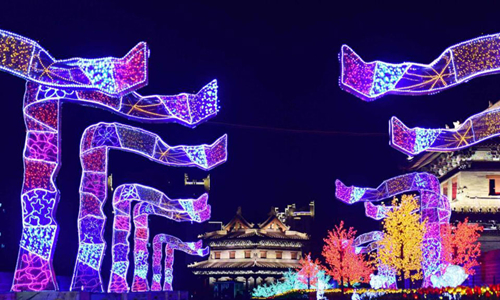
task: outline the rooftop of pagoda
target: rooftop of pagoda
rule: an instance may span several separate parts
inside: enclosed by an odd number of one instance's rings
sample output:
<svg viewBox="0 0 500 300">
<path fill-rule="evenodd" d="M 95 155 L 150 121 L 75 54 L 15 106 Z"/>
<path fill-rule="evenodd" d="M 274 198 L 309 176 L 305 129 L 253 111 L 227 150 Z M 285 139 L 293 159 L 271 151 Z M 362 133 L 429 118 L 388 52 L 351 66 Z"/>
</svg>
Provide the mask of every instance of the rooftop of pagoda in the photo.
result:
<svg viewBox="0 0 500 300">
<path fill-rule="evenodd" d="M 258 224 L 250 223 L 243 217 L 241 207 L 239 207 L 234 217 L 225 225 L 219 230 L 207 232 L 198 237 L 208 240 L 235 239 L 248 239 L 252 238 L 261 239 L 275 239 L 298 240 L 307 240 L 310 238 L 306 233 L 290 230 L 290 227 L 286 226 L 277 216 L 274 208 L 272 208 L 266 220 Z"/>
</svg>

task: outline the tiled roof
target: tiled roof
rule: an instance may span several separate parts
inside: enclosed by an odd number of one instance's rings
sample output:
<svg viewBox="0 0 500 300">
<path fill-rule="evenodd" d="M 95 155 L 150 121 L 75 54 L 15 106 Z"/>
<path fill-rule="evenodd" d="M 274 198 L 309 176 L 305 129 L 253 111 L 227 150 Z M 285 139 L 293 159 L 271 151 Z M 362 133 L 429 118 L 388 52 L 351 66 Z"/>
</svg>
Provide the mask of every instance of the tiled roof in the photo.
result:
<svg viewBox="0 0 500 300">
<path fill-rule="evenodd" d="M 291 268 L 293 269 L 301 267 L 298 262 L 287 262 L 265 261 L 260 260 L 254 261 L 228 261 L 206 260 L 208 261 L 197 262 L 188 266 L 191 268 L 204 269 L 236 269 L 255 268 L 253 267 L 259 268 L 282 269 L 286 269 Z"/>
<path fill-rule="evenodd" d="M 272 230 L 250 229 L 245 230 L 241 230 L 229 232 L 223 230 L 223 231 L 212 232 L 206 233 L 200 237 L 208 240 L 221 239 L 237 239 L 248 238 L 257 236 L 258 237 L 276 239 L 306 240 L 310 239 L 306 234 L 294 231 L 288 231 L 284 232 L 279 230 Z"/>
</svg>

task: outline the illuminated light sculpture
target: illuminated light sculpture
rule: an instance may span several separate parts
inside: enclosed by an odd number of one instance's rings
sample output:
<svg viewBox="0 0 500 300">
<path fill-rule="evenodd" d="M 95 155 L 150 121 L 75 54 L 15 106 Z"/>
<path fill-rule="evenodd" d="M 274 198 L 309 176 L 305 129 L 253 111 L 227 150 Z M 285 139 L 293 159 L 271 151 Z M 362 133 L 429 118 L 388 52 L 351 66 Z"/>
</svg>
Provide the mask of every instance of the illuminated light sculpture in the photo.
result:
<svg viewBox="0 0 500 300">
<path fill-rule="evenodd" d="M 356 253 L 368 253 L 374 250 L 376 250 L 377 246 L 376 242 L 383 238 L 383 232 L 379 231 L 373 231 L 363 234 L 359 235 L 354 241 L 353 245 L 355 248 Z M 361 246 L 364 245 L 366 246 Z"/>
<path fill-rule="evenodd" d="M 441 195 L 439 181 L 435 176 L 428 173 L 410 173 L 386 180 L 381 185 L 376 188 L 361 188 L 352 186 L 348 187 L 338 180 L 336 182 L 336 197 L 343 202 L 350 204 L 361 201 L 366 202 L 378 202 L 393 197 L 397 195 L 414 191 L 420 193 L 420 207 L 422 220 L 427 219 L 427 225 L 422 247 L 423 253 L 423 260 L 422 267 L 424 275 L 423 287 L 427 287 L 432 285 L 431 280 L 432 275 L 439 277 L 443 276 L 447 264 L 441 256 L 441 242 L 440 225 L 449 223 L 451 212 L 449 202 L 445 195 Z M 367 211 L 367 217 L 381 216 L 376 208 L 377 213 L 373 213 L 373 205 L 369 205 Z M 387 206 L 380 209 L 387 209 Z"/>
<path fill-rule="evenodd" d="M 141 42 L 122 58 L 109 57 L 96 59 L 73 58 L 62 60 L 56 60 L 44 49 L 34 41 L 8 31 L 0 30 L 0 69 L 31 82 L 35 82 L 48 87 L 68 89 L 89 90 L 98 91 L 113 97 L 124 95 L 147 84 L 147 62 L 149 54 L 149 50 L 146 43 Z"/>
<path fill-rule="evenodd" d="M 476 77 L 500 72 L 499 52 L 500 48 L 500 34 L 494 34 L 480 37 L 454 45 L 448 48 L 435 60 L 429 64 L 424 64 L 409 62 L 395 64 L 379 61 L 365 62 L 347 45 L 342 45 L 340 54 L 341 66 L 341 72 L 340 87 L 365 101 L 372 101 L 388 94 L 415 95 L 436 93 L 467 81 Z"/>
<path fill-rule="evenodd" d="M 14 291 L 58 290 L 52 265 L 54 246 L 57 238 L 58 226 L 54 217 L 59 197 L 55 181 L 60 165 L 60 110 L 62 102 L 66 101 L 105 108 L 133 120 L 141 121 L 174 122 L 193 127 L 218 113 L 216 80 L 212 82 L 195 95 L 183 94 L 172 96 L 142 96 L 132 91 L 147 85 L 147 73 L 149 50 L 146 43 L 141 42 L 122 58 L 109 57 L 94 59 L 74 58 L 63 60 L 56 60 L 34 41 L 0 29 L 0 69 L 27 80 L 26 91 L 24 99 L 24 117 L 27 133 L 23 156 L 24 164 L 24 180 L 21 198 L 23 218 L 23 229 L 12 289 Z"/>
<path fill-rule="evenodd" d="M 397 117 L 392 117 L 390 121 L 390 145 L 396 149 L 406 154 L 413 156 L 426 151 L 434 151 L 438 152 L 449 151 L 454 151 L 472 146 L 483 141 L 500 135 L 500 107 L 495 109 L 487 110 L 469 117 L 466 121 L 454 129 L 441 129 L 407 128 Z"/>
<path fill-rule="evenodd" d="M 217 82 L 213 81 L 195 95 L 183 94 L 172 96 L 139 96 L 136 92 L 120 98 L 113 98 L 97 92 L 65 90 L 56 89 L 31 82 L 27 82 L 24 100 L 24 118 L 27 132 L 23 157 L 24 161 L 24 180 L 21 199 L 23 218 L 23 230 L 12 290 L 21 291 L 58 290 L 52 265 L 53 254 L 58 228 L 55 218 L 55 212 L 59 198 L 59 193 L 55 184 L 55 180 L 60 166 L 60 113 L 62 101 L 67 101 L 106 108 L 118 114 L 134 120 L 142 121 L 175 122 L 192 127 L 213 116 L 218 112 L 217 99 Z"/>
<path fill-rule="evenodd" d="M 80 188 L 80 212 L 78 221 L 79 237 L 79 250 L 71 285 L 71 290 L 79 290 L 97 292 L 103 292 L 100 272 L 105 246 L 103 234 L 106 217 L 102 211 L 107 195 L 107 189 L 106 185 L 107 175 L 108 153 L 109 149 L 117 149 L 134 153 L 146 157 L 155 162 L 169 166 L 197 167 L 204 170 L 209 170 L 225 162 L 227 158 L 227 138 L 226 134 L 211 145 L 185 146 L 169 146 L 158 135 L 142 129 L 117 123 L 98 123 L 87 128 L 83 134 L 80 147 L 80 158 L 83 170 Z"/>
<path fill-rule="evenodd" d="M 182 205 L 186 207 L 184 214 L 174 211 L 167 211 L 156 206 L 150 203 L 143 202 L 139 203 L 134 206 L 134 224 L 135 228 L 134 241 L 134 263 L 135 261 L 134 275 L 132 287 L 132 292 L 145 292 L 149 290 L 149 285 L 146 277 L 148 272 L 149 266 L 148 262 L 149 252 L 147 246 L 149 239 L 148 217 L 152 214 L 154 215 L 163 216 L 176 221 L 189 221 L 204 222 L 210 218 L 210 206 L 207 206 L 206 202 L 209 197 L 205 197 L 201 201 L 200 209 L 204 207 L 204 210 L 197 212 L 193 212 L 193 200 L 179 200 Z M 171 289 L 172 276 L 166 278 L 170 283 L 170 291 Z M 173 267 L 170 263 L 170 269 Z M 173 255 L 172 257 L 172 264 L 173 262 Z"/>
<path fill-rule="evenodd" d="M 182 242 L 179 238 L 165 234 L 157 234 L 153 240 L 153 247 L 154 251 L 153 256 L 153 279 L 151 287 L 151 291 L 161 291 L 162 267 L 161 261 L 163 244 L 165 244 L 165 261 L 164 259 L 165 267 L 164 271 L 165 277 L 164 282 L 163 291 L 171 291 L 172 289 L 173 272 L 174 254 L 174 250 L 179 250 L 191 255 L 205 256 L 209 254 L 209 247 L 202 248 L 202 241 L 194 242 Z"/>
<path fill-rule="evenodd" d="M 162 192 L 153 188 L 137 184 L 124 184 L 116 188 L 113 197 L 114 218 L 113 225 L 112 254 L 112 265 L 108 290 L 110 292 L 128 292 L 128 284 L 126 280 L 126 276 L 129 265 L 128 257 L 130 246 L 128 239 L 130 235 L 131 225 L 131 206 L 133 201 L 138 201 L 152 205 L 152 210 L 157 214 L 176 221 L 191 221 L 202 222 L 208 219 L 210 215 L 210 207 L 207 203 L 208 199 L 208 194 L 204 194 L 197 199 L 170 199 Z"/>
</svg>

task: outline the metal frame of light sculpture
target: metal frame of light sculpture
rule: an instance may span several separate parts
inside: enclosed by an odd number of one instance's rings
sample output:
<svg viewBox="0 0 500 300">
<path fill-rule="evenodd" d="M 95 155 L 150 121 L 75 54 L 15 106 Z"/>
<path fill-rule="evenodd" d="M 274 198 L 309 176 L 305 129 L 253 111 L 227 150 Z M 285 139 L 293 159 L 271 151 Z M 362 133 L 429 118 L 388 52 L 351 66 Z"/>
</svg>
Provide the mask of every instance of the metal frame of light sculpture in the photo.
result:
<svg viewBox="0 0 500 300">
<path fill-rule="evenodd" d="M 35 82 L 49 87 L 76 90 L 91 90 L 98 91 L 113 97 L 121 96 L 146 85 L 148 79 L 147 75 L 149 50 L 145 42 L 140 42 L 122 58 L 109 57 L 96 59 L 73 58 L 62 60 L 56 60 L 44 49 L 34 41 L 8 31 L 0 30 L 0 69 L 31 82 Z"/>
<path fill-rule="evenodd" d="M 127 292 L 129 288 L 126 279 L 129 263 L 128 256 L 130 249 L 129 239 L 131 227 L 131 206 L 133 201 L 137 201 L 152 204 L 157 214 L 176 221 L 192 221 L 201 222 L 208 219 L 210 215 L 210 206 L 207 204 L 208 200 L 208 194 L 204 194 L 197 199 L 170 199 L 162 192 L 153 188 L 137 184 L 124 184 L 116 188 L 113 197 L 114 219 L 113 223 L 112 256 L 112 264 L 108 292 Z"/>
<path fill-rule="evenodd" d="M 24 166 L 24 180 L 21 198 L 23 218 L 23 230 L 12 288 L 13 291 L 21 291 L 58 290 L 52 265 L 54 247 L 58 231 L 58 227 L 54 217 L 59 197 L 55 181 L 60 165 L 60 110 L 62 101 L 74 102 L 108 109 L 118 114 L 137 121 L 175 122 L 186 126 L 193 127 L 218 113 L 217 84 L 214 80 L 196 95 L 182 94 L 171 96 L 142 96 L 136 93 L 128 93 L 147 84 L 147 73 L 149 50 L 146 43 L 141 42 L 122 58 L 111 57 L 95 59 L 74 58 L 65 60 L 56 60 L 34 41 L 0 29 L 0 70 L 4 71 L 28 80 L 24 100 L 24 119 L 27 131 L 26 140 L 23 154 Z"/>
<path fill-rule="evenodd" d="M 430 278 L 432 275 L 441 276 L 446 268 L 446 264 L 441 257 L 441 239 L 440 228 L 442 224 L 448 224 L 451 214 L 450 205 L 447 197 L 441 194 L 439 181 L 434 175 L 427 173 L 411 173 L 388 179 L 376 188 L 362 188 L 353 186 L 349 187 L 345 186 L 341 181 L 336 180 L 336 197 L 343 202 L 350 204 L 361 201 L 366 202 L 378 202 L 393 197 L 397 195 L 414 191 L 420 193 L 420 210 L 422 220 L 428 219 L 422 247 L 423 253 L 423 258 L 422 267 L 424 275 L 423 287 L 427 287 L 432 285 Z M 374 217 L 373 213 L 367 210 L 367 216 Z M 380 216 L 376 212 L 374 216 Z"/>
<path fill-rule="evenodd" d="M 163 291 L 171 291 L 172 290 L 174 254 L 174 250 L 179 250 L 191 255 L 206 256 L 209 254 L 209 247 L 202 248 L 202 240 L 195 242 L 184 242 L 178 238 L 167 234 L 157 234 L 153 239 L 153 278 L 151 288 L 152 291 L 162 291 L 161 283 L 162 275 L 162 263 L 161 265 L 163 243 L 165 246 L 165 261 L 164 259 L 165 267 L 164 271 L 165 277 Z"/>
<path fill-rule="evenodd" d="M 365 101 L 372 101 L 388 94 L 410 95 L 429 94 L 436 93 L 467 81 L 476 77 L 500 72 L 499 52 L 500 48 L 500 33 L 478 37 L 449 47 L 435 60 L 429 64 L 407 62 L 396 64 L 379 61 L 365 62 L 347 45 L 343 45 L 340 52 L 341 68 L 340 87 Z"/>
<path fill-rule="evenodd" d="M 102 209 L 107 197 L 107 186 L 106 188 L 108 156 L 109 149 L 117 149 L 137 154 L 148 158 L 152 161 L 169 166 L 197 167 L 204 170 L 209 170 L 225 162 L 227 158 L 227 135 L 223 136 L 211 145 L 185 146 L 169 146 L 158 135 L 142 129 L 117 123 L 98 123 L 87 128 L 83 133 L 80 146 L 80 158 L 83 172 L 80 187 L 80 212 L 78 220 L 79 240 L 79 248 L 70 290 L 79 290 L 97 292 L 103 292 L 100 270 L 105 247 L 105 242 L 103 234 L 106 217 Z"/>
<path fill-rule="evenodd" d="M 176 221 L 189 221 L 204 222 L 210 218 L 210 206 L 208 206 L 206 210 L 197 215 L 196 218 L 192 218 L 192 216 L 172 218 L 172 215 L 179 214 L 176 212 L 166 211 L 150 203 L 141 202 L 134 205 L 133 215 L 135 231 L 134 236 L 134 274 L 132 286 L 132 292 L 144 292 L 149 291 L 149 284 L 147 279 L 147 275 L 149 267 L 148 261 L 149 253 L 147 245 L 149 241 L 149 232 L 148 219 L 149 215 L 154 215 L 163 216 Z"/>
<path fill-rule="evenodd" d="M 390 121 L 390 145 L 394 148 L 408 155 L 413 156 L 426 151 L 442 152 L 447 151 L 454 151 L 466 148 L 486 140 L 500 135 L 500 107 L 495 109 L 487 110 L 469 117 L 466 121 L 454 129 L 428 129 L 417 127 L 411 129 L 406 126 L 396 117 L 392 117 Z"/>
</svg>

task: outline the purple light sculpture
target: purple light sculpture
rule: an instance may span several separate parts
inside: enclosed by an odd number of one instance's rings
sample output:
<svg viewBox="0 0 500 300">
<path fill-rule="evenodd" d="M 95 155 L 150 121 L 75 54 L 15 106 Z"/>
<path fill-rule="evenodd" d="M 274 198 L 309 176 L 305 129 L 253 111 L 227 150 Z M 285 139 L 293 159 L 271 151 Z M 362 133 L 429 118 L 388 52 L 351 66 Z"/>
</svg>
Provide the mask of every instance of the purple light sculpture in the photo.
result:
<svg viewBox="0 0 500 300">
<path fill-rule="evenodd" d="M 8 31 L 0 30 L 0 65 L 0 69 L 31 82 L 37 83 L 48 87 L 75 90 L 88 90 L 97 91 L 113 97 L 122 96 L 147 84 L 147 60 L 150 53 L 146 43 L 142 42 L 138 44 L 122 58 L 109 57 L 96 59 L 73 58 L 64 60 L 56 60 L 36 42 Z"/>
<path fill-rule="evenodd" d="M 500 34 L 495 34 L 480 37 L 454 45 L 448 48 L 435 60 L 429 64 L 424 64 L 408 62 L 395 64 L 379 61 L 365 62 L 347 45 L 342 45 L 340 54 L 341 68 L 340 87 L 365 101 L 372 101 L 385 95 L 389 94 L 412 95 L 431 94 L 447 89 L 479 76 L 498 73 L 500 69 L 499 51 L 500 47 Z"/>
<path fill-rule="evenodd" d="M 57 238 L 58 226 L 54 216 L 59 198 L 59 191 L 54 183 L 60 166 L 60 109 L 63 101 L 67 101 L 104 108 L 136 121 L 174 122 L 193 127 L 216 114 L 218 110 L 216 81 L 212 82 L 195 95 L 183 94 L 172 96 L 142 96 L 132 91 L 146 85 L 149 50 L 145 42 L 141 42 L 122 58 L 111 57 L 95 59 L 74 58 L 63 60 L 56 60 L 34 41 L 0 29 L 0 69 L 27 80 L 26 91 L 24 98 L 24 117 L 27 133 L 23 156 L 24 164 L 24 180 L 21 198 L 23 227 L 18 258 L 12 287 L 13 291 L 58 290 L 52 263 L 55 242 Z"/>
<path fill-rule="evenodd" d="M 483 141 L 500 135 L 500 107 L 495 109 L 487 110 L 469 117 L 465 122 L 454 129 L 428 129 L 416 127 L 411 129 L 406 126 L 396 117 L 392 117 L 390 121 L 390 145 L 396 149 L 408 155 L 414 156 L 425 151 L 434 151 L 439 152 L 450 151 L 454 151 L 472 146 Z"/>
<path fill-rule="evenodd" d="M 171 291 L 172 290 L 174 254 L 174 250 L 179 250 L 191 255 L 205 256 L 209 254 L 209 247 L 202 248 L 202 241 L 194 242 L 182 242 L 179 238 L 165 234 L 157 234 L 153 240 L 153 247 L 154 251 L 153 256 L 153 282 L 151 288 L 152 291 L 162 291 L 161 282 L 162 276 L 161 272 L 162 268 L 161 262 L 162 254 L 162 247 L 165 243 L 165 279 L 163 289 L 163 291 Z"/>
<path fill-rule="evenodd" d="M 118 187 L 115 192 L 113 198 L 113 205 L 115 212 L 113 238 L 113 264 L 110 279 L 109 292 L 128 292 L 128 285 L 125 279 L 129 263 L 128 259 L 129 247 L 128 237 L 130 234 L 130 210 L 132 201 L 142 201 L 147 204 L 151 204 L 150 208 L 155 214 L 163 216 L 176 221 L 192 221 L 201 222 L 207 220 L 210 215 L 210 207 L 207 203 L 208 197 L 206 193 L 196 200 L 188 199 L 174 200 L 169 198 L 163 193 L 153 188 L 135 184 L 126 184 Z M 136 235 L 143 236 L 143 234 L 139 234 L 136 226 Z"/>
<path fill-rule="evenodd" d="M 108 292 L 128 292 L 129 289 L 126 277 L 129 265 L 128 257 L 130 246 L 128 239 L 130 235 L 131 225 L 131 205 L 133 201 L 137 201 L 151 205 L 150 211 L 175 221 L 191 221 L 202 222 L 208 219 L 210 215 L 210 207 L 207 203 L 208 199 L 208 194 L 204 194 L 197 199 L 170 199 L 162 192 L 153 188 L 137 184 L 125 184 L 118 186 L 113 195 L 114 220 L 113 227 L 112 265 Z M 146 221 L 139 224 L 134 220 L 136 227 L 136 236 L 148 236 L 147 227 L 147 219 L 138 218 L 137 221 Z M 144 261 L 147 261 L 147 238 L 138 248 L 138 243 L 140 243 L 145 239 L 140 239 L 135 239 L 136 250 L 142 247 L 146 250 L 137 255 L 135 251 L 133 256 L 140 257 L 146 257 Z M 138 225 L 145 224 L 146 228 L 142 226 L 138 230 Z M 147 291 L 147 280 L 145 285 Z M 145 274 L 147 274 L 147 266 Z"/>
<path fill-rule="evenodd" d="M 336 197 L 343 202 L 350 204 L 361 201 L 366 202 L 378 202 L 395 196 L 400 194 L 414 191 L 420 193 L 420 207 L 422 220 L 428 219 L 422 247 L 423 253 L 423 258 L 422 267 L 424 275 L 423 287 L 427 287 L 432 286 L 431 280 L 431 276 L 435 275 L 440 278 L 447 266 L 445 262 L 441 257 L 441 242 L 440 225 L 449 223 L 451 212 L 448 199 L 440 193 L 440 187 L 438 179 L 433 175 L 426 173 L 410 173 L 386 180 L 376 188 L 362 188 L 353 186 L 349 187 L 345 186 L 341 181 L 336 180 Z M 379 209 L 374 205 L 371 204 L 366 207 L 367 216 L 377 219 L 383 218 L 386 210 L 391 207 L 383 207 Z"/>
<path fill-rule="evenodd" d="M 106 185 L 108 154 L 109 149 L 117 149 L 134 153 L 146 157 L 155 162 L 169 166 L 197 167 L 204 170 L 209 170 L 225 162 L 227 158 L 227 138 L 226 134 L 211 145 L 187 146 L 183 145 L 172 147 L 165 143 L 158 135 L 142 129 L 117 123 L 98 123 L 87 128 L 82 136 L 80 152 L 80 157 L 83 171 L 80 188 L 80 212 L 78 221 L 79 237 L 79 250 L 71 285 L 71 290 L 80 290 L 96 292 L 103 292 L 100 270 L 105 246 L 103 234 L 106 217 L 102 209 L 107 197 L 107 189 Z"/>
<path fill-rule="evenodd" d="M 149 252 L 147 246 L 149 239 L 149 235 L 148 218 L 150 214 L 163 216 L 178 221 L 189 221 L 204 222 L 210 218 L 210 207 L 206 205 L 206 201 L 207 197 L 205 197 L 204 205 L 203 203 L 199 209 L 206 208 L 195 215 L 192 201 L 180 200 L 182 205 L 186 206 L 187 216 L 181 217 L 183 216 L 174 217 L 179 212 L 166 211 L 159 208 L 150 203 L 143 202 L 139 203 L 134 206 L 134 220 L 135 232 L 134 239 L 135 243 L 134 250 L 134 260 L 135 264 L 134 273 L 134 277 L 132 287 L 132 292 L 145 292 L 149 290 L 149 285 L 146 277 L 148 272 L 149 266 L 148 262 Z"/>
</svg>

